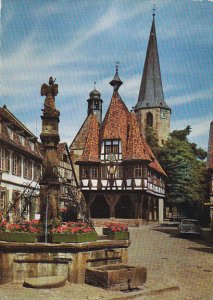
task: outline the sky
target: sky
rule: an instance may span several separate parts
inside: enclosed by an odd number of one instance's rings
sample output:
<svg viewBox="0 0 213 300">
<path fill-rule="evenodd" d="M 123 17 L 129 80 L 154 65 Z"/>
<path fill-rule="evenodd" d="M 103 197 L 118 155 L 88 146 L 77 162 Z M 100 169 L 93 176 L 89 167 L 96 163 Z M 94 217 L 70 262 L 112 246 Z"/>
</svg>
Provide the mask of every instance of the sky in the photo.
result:
<svg viewBox="0 0 213 300">
<path fill-rule="evenodd" d="M 35 134 L 39 136 L 41 129 L 41 117 L 44 100 L 40 95 L 41 84 L 48 82 L 50 76 L 56 78 L 56 82 L 59 86 L 59 92 L 56 98 L 56 107 L 61 112 L 59 128 L 61 140 L 70 144 L 87 116 L 87 101 L 96 81 L 96 88 L 101 94 L 103 101 L 103 115 L 105 114 L 110 102 L 112 94 L 112 88 L 109 84 L 115 73 L 115 63 L 119 61 L 119 74 L 123 84 L 119 90 L 122 99 L 130 110 L 137 102 L 152 19 L 152 6 L 156 5 L 155 19 L 159 56 L 165 101 L 172 110 L 171 121 L 171 131 L 175 129 L 182 129 L 189 125 L 193 128 L 189 139 L 200 147 L 207 149 L 210 123 L 213 118 L 213 88 L 212 84 L 213 68 L 213 1 L 161 0 L 150 1 L 142 0 L 17 0 L 1 0 L 1 75 L 0 106 L 6 105 L 9 110 Z"/>
</svg>

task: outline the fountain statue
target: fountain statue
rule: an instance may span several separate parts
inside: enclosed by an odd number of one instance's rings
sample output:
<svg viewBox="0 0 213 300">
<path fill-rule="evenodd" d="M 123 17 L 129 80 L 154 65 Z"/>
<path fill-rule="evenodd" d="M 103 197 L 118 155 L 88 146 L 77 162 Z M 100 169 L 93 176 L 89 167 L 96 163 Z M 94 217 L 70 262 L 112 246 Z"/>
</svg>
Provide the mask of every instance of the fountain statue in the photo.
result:
<svg viewBox="0 0 213 300">
<path fill-rule="evenodd" d="M 44 103 L 43 115 L 41 116 L 42 122 L 42 131 L 40 135 L 42 145 L 43 157 L 43 172 L 42 177 L 40 181 L 40 220 L 43 225 L 43 228 L 45 228 L 45 224 L 49 226 L 53 226 L 60 223 L 59 204 L 59 198 L 60 186 L 59 179 L 57 171 L 57 167 L 59 163 L 57 156 L 57 150 L 60 139 L 58 131 L 58 127 L 60 111 L 56 110 L 55 103 L 55 97 L 58 93 L 58 84 L 55 84 L 55 80 L 51 77 L 49 79 L 49 86 L 45 82 L 41 87 L 41 96 L 46 96 Z"/>
</svg>

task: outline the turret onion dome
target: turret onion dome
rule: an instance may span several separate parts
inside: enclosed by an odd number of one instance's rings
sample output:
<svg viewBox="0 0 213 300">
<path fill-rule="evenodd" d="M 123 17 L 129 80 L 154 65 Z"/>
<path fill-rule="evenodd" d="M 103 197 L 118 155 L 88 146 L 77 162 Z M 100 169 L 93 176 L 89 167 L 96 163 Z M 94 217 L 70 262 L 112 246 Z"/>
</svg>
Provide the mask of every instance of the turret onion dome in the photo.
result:
<svg viewBox="0 0 213 300">
<path fill-rule="evenodd" d="M 101 96 L 101 94 L 94 88 L 90 93 L 90 95 L 89 93 L 90 98 L 95 98 L 99 99 Z"/>
</svg>

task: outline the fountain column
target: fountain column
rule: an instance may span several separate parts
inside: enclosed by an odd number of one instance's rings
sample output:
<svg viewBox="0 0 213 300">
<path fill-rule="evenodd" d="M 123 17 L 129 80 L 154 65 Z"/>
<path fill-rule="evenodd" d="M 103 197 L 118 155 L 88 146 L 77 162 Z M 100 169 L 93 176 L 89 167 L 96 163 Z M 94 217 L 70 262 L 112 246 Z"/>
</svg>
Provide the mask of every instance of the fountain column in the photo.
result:
<svg viewBox="0 0 213 300">
<path fill-rule="evenodd" d="M 57 153 L 57 149 L 60 139 L 58 131 L 58 127 L 60 111 L 56 110 L 55 103 L 55 97 L 58 93 L 58 86 L 53 80 L 51 76 L 49 80 L 49 85 L 44 83 L 41 87 L 41 96 L 46 96 L 44 103 L 43 115 L 41 116 L 42 122 L 42 131 L 40 135 L 43 151 L 43 168 L 42 177 L 40 183 L 40 220 L 44 226 L 47 222 L 47 225 L 60 223 L 59 210 L 59 198 L 60 186 L 58 174 L 57 169 L 58 163 Z"/>
</svg>

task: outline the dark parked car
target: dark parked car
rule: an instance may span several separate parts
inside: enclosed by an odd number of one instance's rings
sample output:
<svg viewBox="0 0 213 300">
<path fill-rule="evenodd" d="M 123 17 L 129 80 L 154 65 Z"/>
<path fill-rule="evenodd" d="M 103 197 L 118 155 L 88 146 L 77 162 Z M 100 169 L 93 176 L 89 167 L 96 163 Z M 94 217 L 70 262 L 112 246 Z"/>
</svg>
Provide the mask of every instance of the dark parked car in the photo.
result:
<svg viewBox="0 0 213 300">
<path fill-rule="evenodd" d="M 201 237 L 202 232 L 198 221 L 193 219 L 182 219 L 179 225 L 178 226 L 179 233 L 182 235 L 188 235 Z"/>
</svg>

